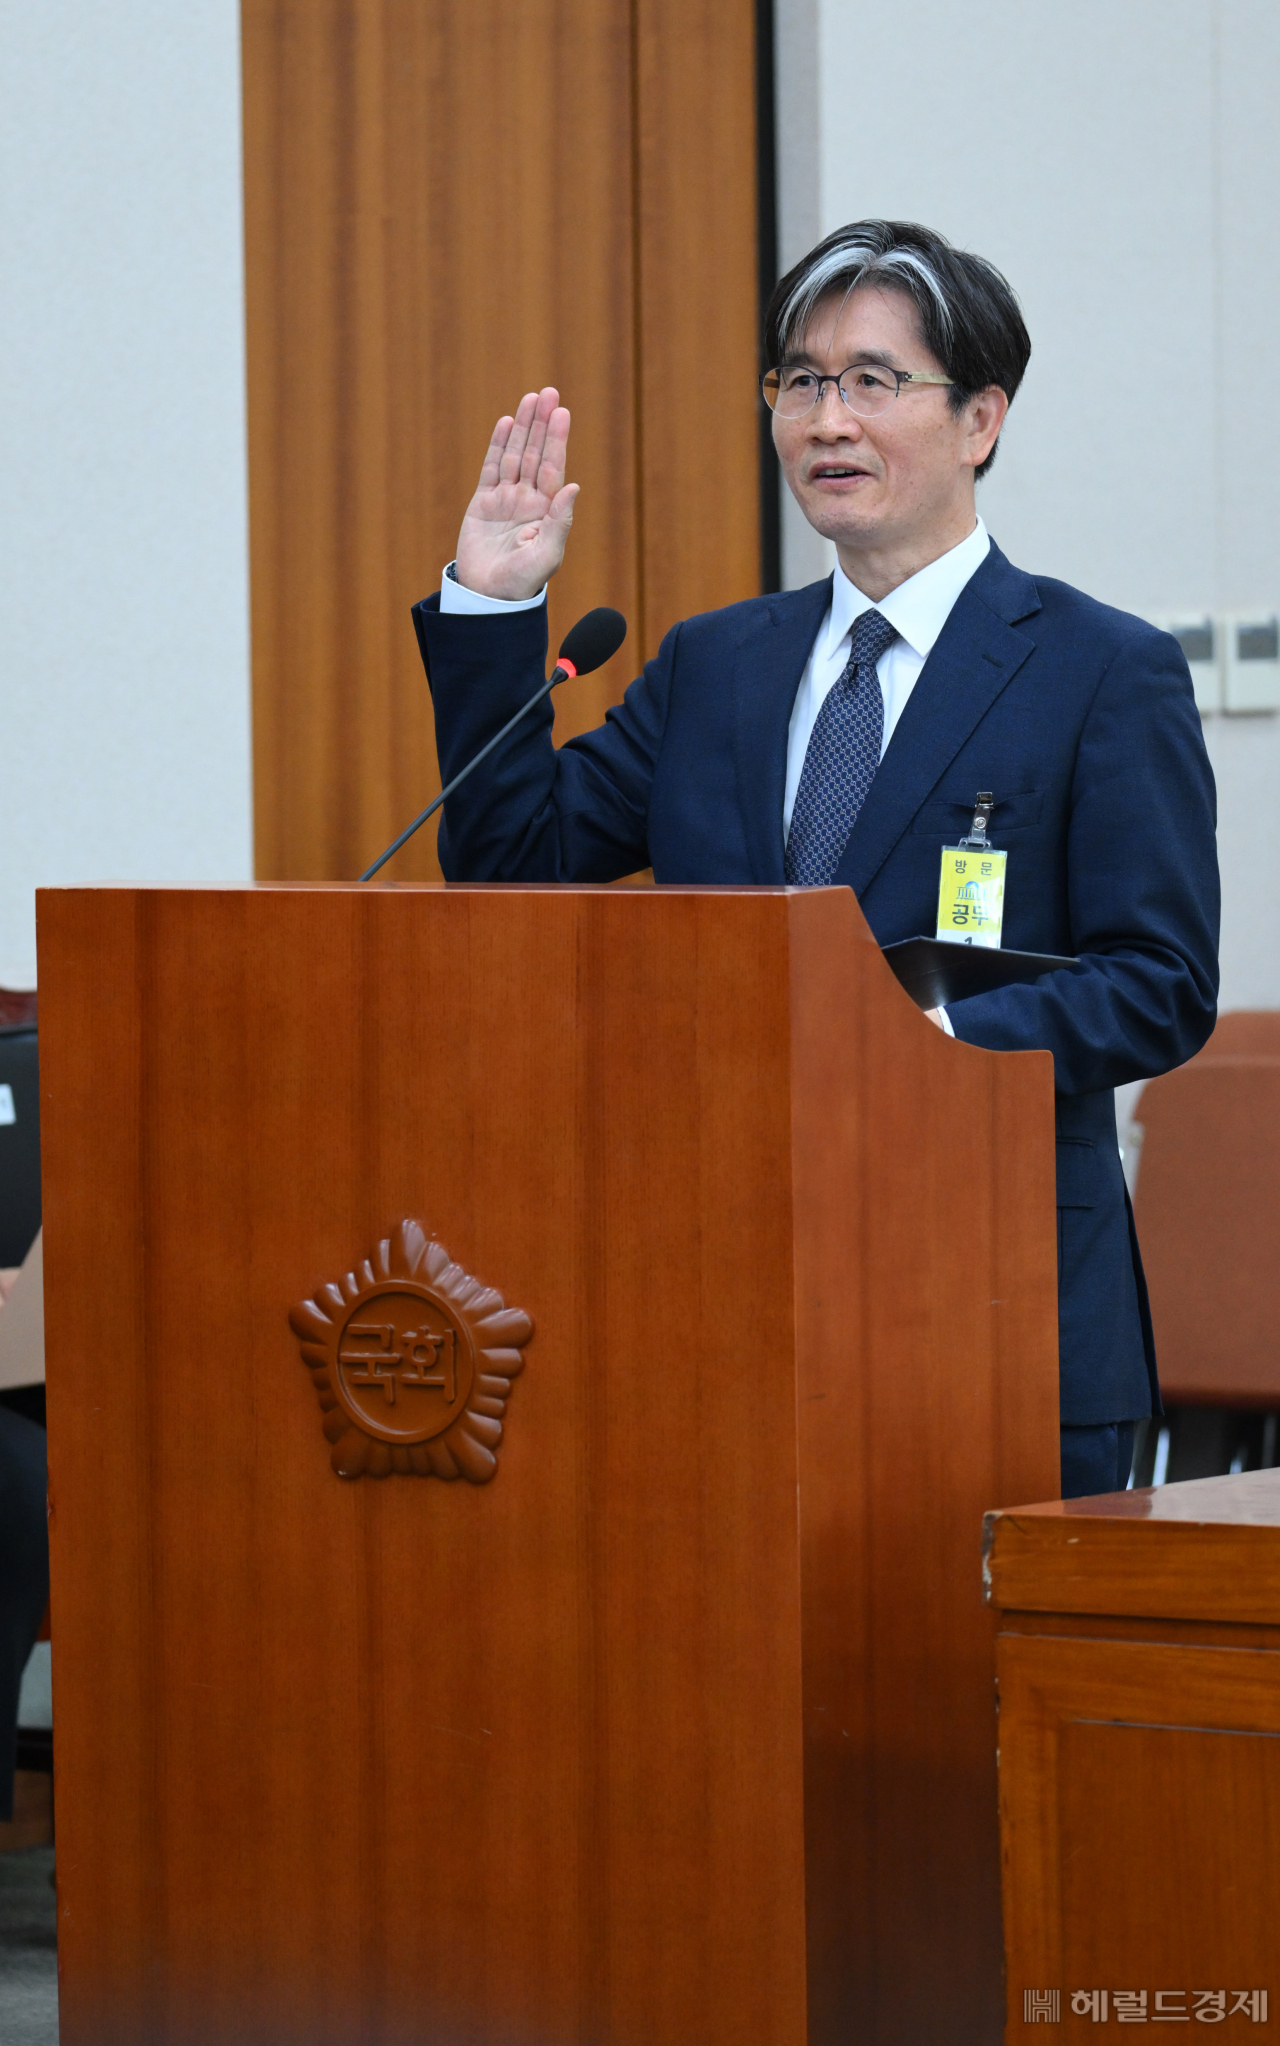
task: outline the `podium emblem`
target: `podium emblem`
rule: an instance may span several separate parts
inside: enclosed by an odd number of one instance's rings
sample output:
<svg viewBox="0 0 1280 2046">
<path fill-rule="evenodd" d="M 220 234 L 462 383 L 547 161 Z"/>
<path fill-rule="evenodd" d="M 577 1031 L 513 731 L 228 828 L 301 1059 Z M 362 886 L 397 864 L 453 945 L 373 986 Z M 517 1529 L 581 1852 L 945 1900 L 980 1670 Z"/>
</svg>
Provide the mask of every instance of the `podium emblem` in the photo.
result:
<svg viewBox="0 0 1280 2046">
<path fill-rule="evenodd" d="M 291 1309 L 288 1318 L 316 1387 L 334 1472 L 345 1478 L 415 1475 L 485 1482 L 494 1475 L 507 1398 L 533 1331 L 531 1318 L 450 1260 L 447 1252 L 414 1221 L 406 1220 L 358 1268 Z"/>
</svg>

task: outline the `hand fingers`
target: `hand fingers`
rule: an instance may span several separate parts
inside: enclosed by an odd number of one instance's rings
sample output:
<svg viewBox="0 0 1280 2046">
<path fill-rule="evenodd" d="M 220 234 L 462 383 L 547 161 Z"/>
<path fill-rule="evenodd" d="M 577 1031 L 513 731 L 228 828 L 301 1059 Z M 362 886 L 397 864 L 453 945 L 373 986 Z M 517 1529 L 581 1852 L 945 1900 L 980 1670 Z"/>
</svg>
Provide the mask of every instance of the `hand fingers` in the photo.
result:
<svg viewBox="0 0 1280 2046">
<path fill-rule="evenodd" d="M 549 498 L 554 497 L 564 484 L 567 459 L 567 445 L 570 423 L 570 414 L 566 408 L 557 406 L 551 414 L 547 423 L 540 464 L 536 476 L 537 488 Z"/>
<path fill-rule="evenodd" d="M 517 409 L 499 464 L 499 479 L 504 482 L 518 482 L 521 472 L 521 463 L 538 403 L 538 394 L 530 392 L 523 396 Z"/>
<path fill-rule="evenodd" d="M 505 415 L 496 423 L 481 469 L 478 488 L 492 488 L 500 481 L 500 465 L 514 422 L 512 415 Z"/>
<path fill-rule="evenodd" d="M 514 416 L 506 415 L 497 423 L 481 471 L 480 486 L 492 488 L 501 482 L 525 481 L 552 496 L 563 482 L 569 415 L 558 403 L 558 390 L 549 386 L 536 393 L 525 393 Z M 539 479 L 549 458 L 550 465 L 545 483 Z"/>
<path fill-rule="evenodd" d="M 544 387 L 538 394 L 534 415 L 523 454 L 520 473 L 522 481 L 534 486 L 541 465 L 549 421 L 558 407 L 558 393 L 554 387 Z"/>
</svg>

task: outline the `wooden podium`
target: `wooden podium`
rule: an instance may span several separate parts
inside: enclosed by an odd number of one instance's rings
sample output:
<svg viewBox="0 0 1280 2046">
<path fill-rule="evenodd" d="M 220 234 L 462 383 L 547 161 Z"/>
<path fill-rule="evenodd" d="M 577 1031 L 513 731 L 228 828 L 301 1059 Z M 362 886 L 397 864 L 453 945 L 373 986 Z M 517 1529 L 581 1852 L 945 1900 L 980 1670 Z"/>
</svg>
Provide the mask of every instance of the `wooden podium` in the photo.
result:
<svg viewBox="0 0 1280 2046">
<path fill-rule="evenodd" d="M 945 1039 L 892 980 L 849 891 L 276 887 L 46 891 L 39 905 L 62 2035 L 75 2046 L 870 2046 L 995 2040 L 1002 2012 L 992 1639 L 978 1568 L 982 1509 L 1057 1491 L 1053 1089 L 1048 1055 L 994 1056 Z"/>
</svg>

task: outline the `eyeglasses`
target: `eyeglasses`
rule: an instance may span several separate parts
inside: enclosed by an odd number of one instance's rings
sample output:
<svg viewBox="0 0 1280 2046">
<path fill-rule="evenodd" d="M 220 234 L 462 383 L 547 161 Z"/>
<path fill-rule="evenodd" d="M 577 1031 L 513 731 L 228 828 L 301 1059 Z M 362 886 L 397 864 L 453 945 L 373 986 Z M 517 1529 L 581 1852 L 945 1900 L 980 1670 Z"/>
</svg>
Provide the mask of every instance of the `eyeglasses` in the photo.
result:
<svg viewBox="0 0 1280 2046">
<path fill-rule="evenodd" d="M 766 403 L 778 416 L 800 418 L 822 403 L 826 385 L 833 385 L 844 405 L 860 417 L 873 417 L 887 410 L 905 385 L 951 386 L 955 381 L 944 376 L 897 370 L 881 363 L 864 363 L 848 366 L 838 376 L 822 375 L 808 367 L 793 365 L 773 369 L 762 378 L 761 388 Z"/>
</svg>

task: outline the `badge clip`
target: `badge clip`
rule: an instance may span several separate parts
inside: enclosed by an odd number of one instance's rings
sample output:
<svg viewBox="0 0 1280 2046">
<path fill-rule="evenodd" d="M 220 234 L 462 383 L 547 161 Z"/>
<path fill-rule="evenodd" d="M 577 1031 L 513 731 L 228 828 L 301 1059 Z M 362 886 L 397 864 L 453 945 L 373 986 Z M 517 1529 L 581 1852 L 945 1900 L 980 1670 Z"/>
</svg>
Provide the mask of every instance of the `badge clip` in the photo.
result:
<svg viewBox="0 0 1280 2046">
<path fill-rule="evenodd" d="M 1001 942 L 1006 853 L 991 846 L 986 830 L 995 804 L 992 792 L 977 793 L 970 832 L 955 845 L 942 848 L 936 936 L 940 940 L 998 950 Z"/>
<path fill-rule="evenodd" d="M 979 792 L 976 798 L 973 818 L 969 833 L 959 841 L 959 846 L 986 851 L 990 850 L 987 828 L 994 806 L 993 792 Z"/>
</svg>

